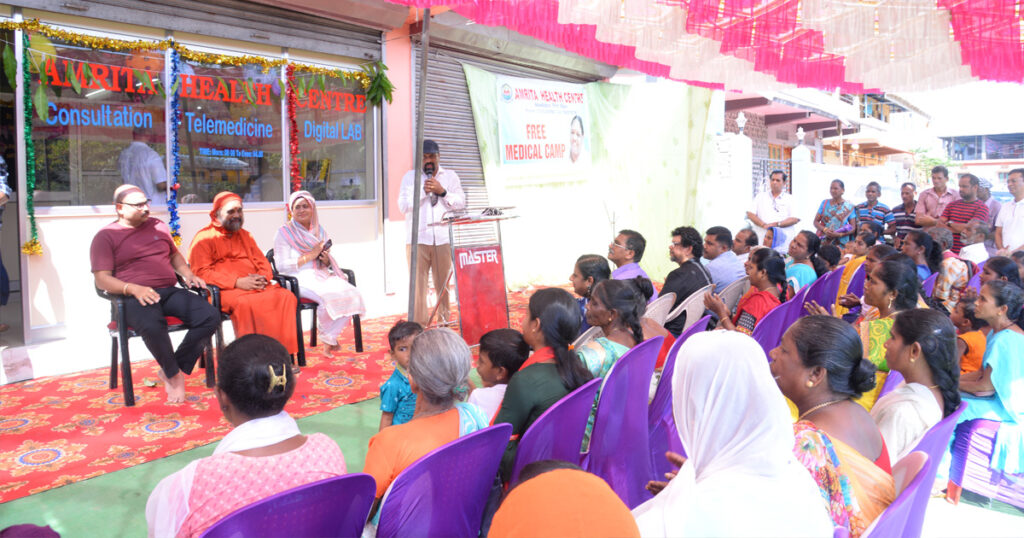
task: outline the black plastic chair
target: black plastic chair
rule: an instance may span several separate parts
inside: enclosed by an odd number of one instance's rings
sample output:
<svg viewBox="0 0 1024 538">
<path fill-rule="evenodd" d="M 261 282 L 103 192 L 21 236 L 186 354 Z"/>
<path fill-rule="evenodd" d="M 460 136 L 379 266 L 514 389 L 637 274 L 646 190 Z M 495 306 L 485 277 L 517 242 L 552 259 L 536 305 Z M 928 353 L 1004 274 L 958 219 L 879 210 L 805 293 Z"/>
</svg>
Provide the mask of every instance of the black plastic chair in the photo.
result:
<svg viewBox="0 0 1024 538">
<path fill-rule="evenodd" d="M 102 298 L 109 301 L 111 306 L 111 321 L 106 325 L 112 340 L 110 377 L 109 386 L 113 389 L 118 387 L 117 377 L 119 348 L 121 358 L 121 379 L 125 406 L 135 406 L 135 401 L 128 342 L 129 338 L 140 336 L 129 325 L 126 320 L 125 304 L 127 296 L 109 293 L 96 287 L 97 294 Z M 200 366 L 206 370 L 206 386 L 211 389 L 216 383 L 216 370 L 214 354 L 209 344 L 200 358 Z M 186 331 L 190 328 L 179 319 L 173 316 L 165 316 L 168 332 Z M 211 292 L 200 288 L 187 288 L 179 275 L 178 282 L 181 287 L 198 294 L 207 299 Z M 220 335 L 220 326 L 216 332 Z"/>
<path fill-rule="evenodd" d="M 310 334 L 310 345 L 315 347 L 317 343 L 316 310 L 320 304 L 310 299 L 302 298 L 299 293 L 299 285 L 296 277 L 281 274 L 277 271 L 274 255 L 274 248 L 267 251 L 266 256 L 271 266 L 275 278 L 282 278 L 289 282 L 288 287 L 295 295 L 298 301 L 299 310 L 297 322 L 301 335 L 301 312 L 305 310 L 312 310 L 312 324 Z M 356 351 L 359 353 L 363 353 L 363 343 L 361 331 L 361 317 L 357 314 L 352 317 Z M 349 283 L 356 287 L 355 273 L 350 269 L 340 268 L 347 278 Z"/>
</svg>

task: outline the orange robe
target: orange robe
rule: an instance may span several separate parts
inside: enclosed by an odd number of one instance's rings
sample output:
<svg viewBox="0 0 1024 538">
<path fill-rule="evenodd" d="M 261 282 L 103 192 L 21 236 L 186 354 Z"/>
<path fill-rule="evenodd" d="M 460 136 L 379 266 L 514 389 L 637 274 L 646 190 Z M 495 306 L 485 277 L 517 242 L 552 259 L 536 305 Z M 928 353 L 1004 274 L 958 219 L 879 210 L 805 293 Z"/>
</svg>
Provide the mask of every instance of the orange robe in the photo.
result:
<svg viewBox="0 0 1024 538">
<path fill-rule="evenodd" d="M 236 337 L 253 333 L 267 335 L 279 341 L 290 354 L 298 353 L 298 345 L 295 315 L 297 304 L 294 294 L 273 282 L 271 267 L 249 232 L 243 229 L 228 235 L 220 226 L 209 225 L 197 233 L 190 248 L 189 261 L 192 271 L 206 282 L 218 286 L 221 290 L 221 307 L 231 318 Z M 235 288 L 236 279 L 251 274 L 260 274 L 272 283 L 262 290 L 244 290 Z"/>
</svg>

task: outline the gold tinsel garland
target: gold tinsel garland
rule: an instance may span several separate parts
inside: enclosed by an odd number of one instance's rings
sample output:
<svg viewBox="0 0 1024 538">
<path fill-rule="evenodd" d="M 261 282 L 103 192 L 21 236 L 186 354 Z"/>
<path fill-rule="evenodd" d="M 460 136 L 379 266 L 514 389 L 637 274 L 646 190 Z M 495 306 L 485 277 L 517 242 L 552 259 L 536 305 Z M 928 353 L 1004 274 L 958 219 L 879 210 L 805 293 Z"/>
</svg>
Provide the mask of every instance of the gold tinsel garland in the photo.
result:
<svg viewBox="0 0 1024 538">
<path fill-rule="evenodd" d="M 170 38 L 160 41 L 136 40 L 125 40 L 87 35 L 60 29 L 41 23 L 36 19 L 24 21 L 0 21 L 0 30 L 21 30 L 38 33 L 52 39 L 58 39 L 65 42 L 90 48 L 117 51 L 165 50 L 173 47 L 185 60 L 212 65 L 230 65 L 234 66 L 259 65 L 265 74 L 272 68 L 293 65 L 297 71 L 358 82 L 365 90 L 370 87 L 371 79 L 365 72 L 344 70 L 304 64 L 283 59 L 273 59 L 250 55 L 241 55 L 219 54 L 194 51 Z"/>
</svg>

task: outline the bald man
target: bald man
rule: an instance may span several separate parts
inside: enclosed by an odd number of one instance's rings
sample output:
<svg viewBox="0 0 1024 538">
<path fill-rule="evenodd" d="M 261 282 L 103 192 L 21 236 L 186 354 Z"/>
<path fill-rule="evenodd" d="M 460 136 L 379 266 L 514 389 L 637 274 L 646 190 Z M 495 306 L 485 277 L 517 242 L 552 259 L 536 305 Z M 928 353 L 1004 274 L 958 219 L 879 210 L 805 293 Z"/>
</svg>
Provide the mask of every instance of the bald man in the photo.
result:
<svg viewBox="0 0 1024 538">
<path fill-rule="evenodd" d="M 158 219 L 150 217 L 149 199 L 138 186 L 123 185 L 115 191 L 113 199 L 118 220 L 103 227 L 92 240 L 90 255 L 95 286 L 111 294 L 126 296 L 125 311 L 127 322 L 140 336 L 160 366 L 158 375 L 164 382 L 170 404 L 183 402 L 185 395 L 185 375 L 190 374 L 197 360 L 219 324 L 220 316 L 216 309 L 198 295 L 176 286 L 178 274 L 189 287 L 206 288 L 205 282 L 193 273 L 174 243 L 167 225 Z M 166 316 L 172 316 L 181 320 L 189 329 L 176 351 L 173 347 L 167 329 Z"/>
</svg>

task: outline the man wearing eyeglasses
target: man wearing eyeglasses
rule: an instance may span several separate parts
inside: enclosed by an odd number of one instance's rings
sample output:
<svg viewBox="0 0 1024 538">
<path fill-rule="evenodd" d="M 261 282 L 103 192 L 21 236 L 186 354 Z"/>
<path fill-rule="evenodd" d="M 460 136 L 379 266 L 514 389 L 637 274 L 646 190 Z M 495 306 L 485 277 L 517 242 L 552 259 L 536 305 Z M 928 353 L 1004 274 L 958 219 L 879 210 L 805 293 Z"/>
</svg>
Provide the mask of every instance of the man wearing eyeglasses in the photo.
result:
<svg viewBox="0 0 1024 538">
<path fill-rule="evenodd" d="M 151 206 L 163 209 L 166 204 L 166 193 L 167 181 L 165 160 L 144 141 L 146 137 L 146 129 L 136 128 L 133 132 L 133 140 L 130 145 L 121 152 L 118 161 L 120 171 L 125 184 L 133 185 L 140 188 L 147 198 L 151 200 Z"/>
<path fill-rule="evenodd" d="M 788 177 L 782 170 L 774 170 L 769 177 L 769 189 L 760 193 L 754 198 L 752 206 L 746 213 L 748 220 L 753 224 L 758 237 L 764 237 L 767 229 L 774 228 L 780 228 L 785 239 L 775 247 L 778 252 L 785 254 L 788 250 L 789 241 L 797 234 L 796 225 L 800 220 L 794 216 L 793 198 L 785 189 Z"/>
<path fill-rule="evenodd" d="M 220 313 L 201 297 L 177 286 L 177 273 L 189 287 L 206 287 L 205 282 L 194 274 L 174 243 L 167 224 L 150 216 L 150 201 L 140 187 L 124 184 L 115 191 L 114 200 L 118 220 L 101 228 L 92 241 L 90 255 L 95 286 L 111 294 L 127 296 L 125 311 L 128 324 L 139 334 L 160 366 L 158 374 L 165 385 L 169 403 L 183 403 L 185 394 L 185 375 L 191 372 L 205 345 L 219 324 Z M 173 316 L 180 319 L 189 329 L 179 347 L 174 349 L 167 331 L 165 316 Z"/>
<path fill-rule="evenodd" d="M 648 275 L 639 265 L 646 247 L 646 240 L 640 233 L 627 229 L 621 230 L 608 247 L 608 259 L 618 267 L 611 274 L 611 279 L 622 280 L 628 280 L 640 276 L 649 279 Z M 656 299 L 658 294 L 656 289 L 650 300 Z"/>
</svg>

